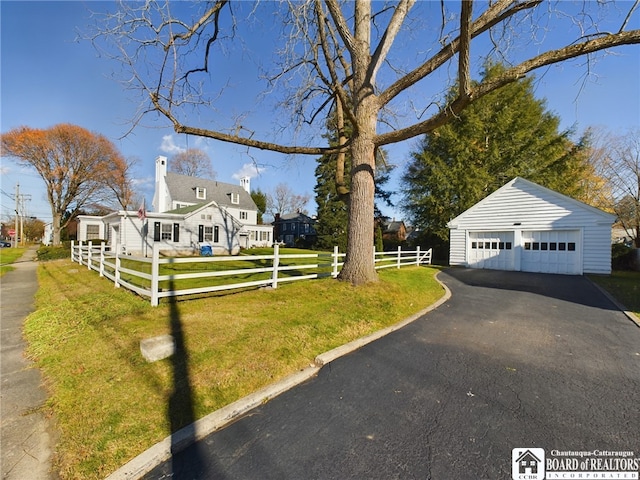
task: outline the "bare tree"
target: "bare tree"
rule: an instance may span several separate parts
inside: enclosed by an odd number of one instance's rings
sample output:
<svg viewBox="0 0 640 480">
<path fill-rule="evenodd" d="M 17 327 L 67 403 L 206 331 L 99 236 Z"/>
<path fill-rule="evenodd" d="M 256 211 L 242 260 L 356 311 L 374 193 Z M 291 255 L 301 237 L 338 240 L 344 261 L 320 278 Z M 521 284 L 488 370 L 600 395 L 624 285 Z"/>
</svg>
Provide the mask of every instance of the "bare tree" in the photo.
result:
<svg viewBox="0 0 640 480">
<path fill-rule="evenodd" d="M 21 164 L 33 167 L 44 181 L 52 214 L 53 245 L 61 244 L 60 232 L 76 215 L 84 206 L 93 203 L 104 203 L 110 199 L 114 191 L 131 192 L 126 175 L 127 162 L 123 159 L 112 142 L 102 135 L 93 133 L 75 125 L 60 124 L 45 130 L 19 127 L 1 135 L 2 155 L 15 157 Z M 118 197 L 119 201 L 126 202 L 121 206 L 126 207 L 127 195 Z"/>
<path fill-rule="evenodd" d="M 141 195 L 134 190 L 132 170 L 135 164 L 136 160 L 132 158 L 126 159 L 119 155 L 113 158 L 113 164 L 110 174 L 104 177 L 104 182 L 107 189 L 112 195 L 107 196 L 105 206 L 108 209 L 119 209 L 128 210 L 141 201 Z"/>
<path fill-rule="evenodd" d="M 623 227 L 633 240 L 635 247 L 640 248 L 640 128 L 636 127 L 629 130 L 626 134 L 618 135 L 600 135 L 601 147 L 605 153 L 602 159 L 603 165 L 603 174 L 608 181 L 613 195 L 613 209 Z"/>
<path fill-rule="evenodd" d="M 102 51 L 123 62 L 128 71 L 127 84 L 147 95 L 141 112 L 156 111 L 170 122 L 176 132 L 287 154 L 312 154 L 337 153 L 336 182 L 340 194 L 350 195 L 347 257 L 340 278 L 357 285 L 377 279 L 373 261 L 375 155 L 377 148 L 423 135 L 451 120 L 475 100 L 521 78 L 537 69 L 618 46 L 640 43 L 640 30 L 627 30 L 638 3 L 583 2 L 578 8 L 571 2 L 552 3 L 541 0 L 497 0 L 476 6 L 472 0 L 457 2 L 417 2 L 413 0 L 390 2 L 315 0 L 260 2 L 250 5 L 226 0 L 200 3 L 198 15 L 179 2 L 122 3 L 117 14 L 108 16 L 94 39 Z M 193 108 L 214 109 L 233 82 L 221 75 L 226 55 L 234 55 L 237 44 L 249 55 L 248 38 L 241 38 L 242 27 L 268 29 L 259 19 L 269 18 L 270 25 L 279 13 L 287 43 L 276 52 L 281 60 L 268 68 L 266 93 L 284 92 L 281 104 L 294 110 L 293 123 L 301 127 L 318 121 L 322 124 L 330 109 L 334 109 L 338 118 L 338 145 L 330 148 L 325 141 L 313 147 L 313 136 L 298 144 L 254 138 L 258 128 L 246 114 L 234 118 L 226 112 L 209 122 L 189 116 Z M 472 73 L 492 54 L 511 66 L 499 76 L 477 83 L 471 82 Z M 545 33 L 553 28 L 573 36 L 564 45 Z M 442 89 L 425 95 L 431 78 L 439 79 Z M 351 170 L 344 171 L 344 152 L 351 152 Z M 264 59 L 265 38 L 258 36 L 260 55 Z M 411 120 L 401 114 L 411 109 L 419 113 Z M 457 95 L 445 95 L 451 85 L 457 85 Z M 222 118 L 229 124 L 210 127 Z M 344 175 L 350 175 L 349 189 L 345 188 Z M 523 57 L 523 47 L 529 46 L 530 56 Z M 600 21 L 614 30 L 605 32 Z"/>
<path fill-rule="evenodd" d="M 281 183 L 277 185 L 272 193 L 267 194 L 267 201 L 266 212 L 275 217 L 275 214 L 303 213 L 305 212 L 305 208 L 311 197 L 307 194 L 303 195 L 295 194 L 288 185 Z"/>
<path fill-rule="evenodd" d="M 171 170 L 176 173 L 201 178 L 214 179 L 216 174 L 211 164 L 211 161 L 207 153 L 202 150 L 195 148 L 189 148 L 173 156 L 170 165 Z"/>
</svg>

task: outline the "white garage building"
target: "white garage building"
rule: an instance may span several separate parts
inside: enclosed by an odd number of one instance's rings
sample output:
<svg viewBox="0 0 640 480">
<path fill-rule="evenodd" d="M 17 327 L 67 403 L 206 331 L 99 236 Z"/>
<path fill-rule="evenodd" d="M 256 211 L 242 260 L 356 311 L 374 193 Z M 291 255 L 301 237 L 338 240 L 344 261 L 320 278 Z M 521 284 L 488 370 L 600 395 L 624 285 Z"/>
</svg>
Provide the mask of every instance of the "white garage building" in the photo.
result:
<svg viewBox="0 0 640 480">
<path fill-rule="evenodd" d="M 524 179 L 517 177 L 449 222 L 450 234 L 450 264 L 476 268 L 580 275 L 584 273 L 611 274 L 611 229 L 615 216 Z"/>
</svg>

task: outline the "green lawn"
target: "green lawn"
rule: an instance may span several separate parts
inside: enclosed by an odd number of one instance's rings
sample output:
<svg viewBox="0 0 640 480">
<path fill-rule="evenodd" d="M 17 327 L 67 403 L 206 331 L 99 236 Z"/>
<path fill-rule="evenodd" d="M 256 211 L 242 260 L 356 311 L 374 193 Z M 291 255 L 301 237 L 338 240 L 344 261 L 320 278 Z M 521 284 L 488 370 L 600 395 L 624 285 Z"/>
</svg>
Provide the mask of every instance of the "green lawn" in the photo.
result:
<svg viewBox="0 0 640 480">
<path fill-rule="evenodd" d="M 631 312 L 640 317 L 640 272 L 626 271 L 615 271 L 609 276 L 590 276 L 591 279 L 605 289 L 627 308 Z"/>
<path fill-rule="evenodd" d="M 273 290 L 254 290 L 175 303 L 165 302 L 155 309 L 144 299 L 99 277 L 96 273 L 65 259 L 42 263 L 38 270 L 40 288 L 37 294 L 37 310 L 26 320 L 25 333 L 29 343 L 29 354 L 44 372 L 50 392 L 47 408 L 56 420 L 61 434 L 58 442 L 55 468 L 63 478 L 101 479 L 135 456 L 182 426 L 310 364 L 318 354 L 397 322 L 433 303 L 443 295 L 443 288 L 433 279 L 437 269 L 429 267 L 410 267 L 380 271 L 380 282 L 356 288 L 329 278 L 284 284 Z M 151 365 L 142 358 L 139 346 L 141 339 L 169 333 L 184 340 L 184 353 Z M 175 380 L 173 372 L 181 372 Z"/>
<path fill-rule="evenodd" d="M 5 273 L 14 269 L 10 264 L 14 262 L 21 257 L 25 250 L 22 246 L 17 248 L 0 248 L 0 276 L 4 275 Z"/>
</svg>

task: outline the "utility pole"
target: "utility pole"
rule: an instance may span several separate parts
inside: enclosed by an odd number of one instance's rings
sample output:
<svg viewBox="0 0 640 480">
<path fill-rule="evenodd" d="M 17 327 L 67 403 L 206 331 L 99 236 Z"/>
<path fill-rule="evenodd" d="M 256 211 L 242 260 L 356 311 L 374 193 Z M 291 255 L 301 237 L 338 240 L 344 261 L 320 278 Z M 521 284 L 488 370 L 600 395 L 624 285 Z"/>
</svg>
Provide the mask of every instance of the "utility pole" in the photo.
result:
<svg viewBox="0 0 640 480">
<path fill-rule="evenodd" d="M 31 201 L 31 194 L 20 194 L 20 200 L 21 206 L 20 213 L 21 211 L 20 220 L 20 235 L 21 243 L 24 247 L 25 241 L 26 243 L 24 232 L 24 221 L 27 215 L 26 205 L 25 200 Z"/>
<path fill-rule="evenodd" d="M 15 205 L 15 221 L 13 246 L 15 249 L 18 245 L 18 238 L 22 239 L 21 240 L 20 244 L 24 245 L 25 241 L 24 232 L 24 218 L 26 214 L 25 204 L 25 200 L 31 200 L 31 194 L 19 194 L 19 183 L 16 184 Z"/>
<path fill-rule="evenodd" d="M 18 243 L 18 228 L 19 206 L 19 183 L 16 184 L 15 207 L 15 215 L 16 213 L 15 219 L 14 238 L 13 247 L 17 249 Z"/>
</svg>

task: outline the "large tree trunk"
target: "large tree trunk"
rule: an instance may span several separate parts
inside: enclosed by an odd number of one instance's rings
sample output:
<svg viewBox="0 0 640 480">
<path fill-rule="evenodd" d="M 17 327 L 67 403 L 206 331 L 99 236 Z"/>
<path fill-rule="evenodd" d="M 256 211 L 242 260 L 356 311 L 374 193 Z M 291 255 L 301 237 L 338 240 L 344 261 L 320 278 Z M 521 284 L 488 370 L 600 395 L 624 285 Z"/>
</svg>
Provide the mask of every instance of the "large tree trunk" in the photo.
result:
<svg viewBox="0 0 640 480">
<path fill-rule="evenodd" d="M 354 114 L 357 125 L 352 140 L 351 152 L 352 156 L 351 185 L 349 207 L 349 222 L 347 242 L 347 256 L 339 278 L 356 285 L 377 281 L 374 259 L 374 202 L 375 186 L 374 182 L 375 164 L 375 145 L 374 141 L 379 107 L 371 82 L 369 67 L 370 33 L 370 4 L 368 0 L 357 0 L 355 10 L 355 39 L 354 48 L 355 54 L 352 59 L 354 75 Z"/>
<path fill-rule="evenodd" d="M 349 209 L 349 224 L 347 242 L 347 253 L 345 263 L 339 278 L 355 285 L 376 281 L 377 275 L 374 265 L 374 194 L 375 190 L 374 177 L 374 145 L 371 137 L 360 135 L 353 139 L 352 154 L 352 170 Z"/>
<path fill-rule="evenodd" d="M 52 217 L 53 217 L 52 222 L 52 230 L 53 234 L 52 245 L 56 246 L 61 244 L 61 225 L 62 215 L 57 212 L 53 212 Z"/>
</svg>

